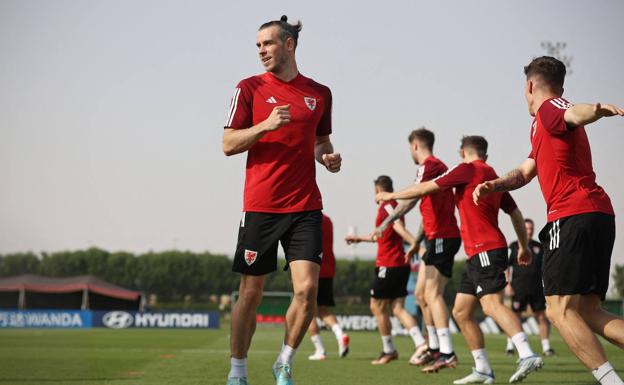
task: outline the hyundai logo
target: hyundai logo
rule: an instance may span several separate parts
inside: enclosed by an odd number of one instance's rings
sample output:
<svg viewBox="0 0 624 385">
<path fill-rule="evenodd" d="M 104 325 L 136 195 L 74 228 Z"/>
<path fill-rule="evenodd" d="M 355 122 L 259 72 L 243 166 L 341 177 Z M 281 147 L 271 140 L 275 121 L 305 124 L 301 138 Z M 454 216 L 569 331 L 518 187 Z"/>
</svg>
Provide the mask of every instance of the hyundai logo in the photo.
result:
<svg viewBox="0 0 624 385">
<path fill-rule="evenodd" d="M 114 311 L 105 314 L 102 319 L 103 324 L 108 328 L 119 329 L 126 328 L 132 325 L 133 321 L 133 317 L 130 313 L 122 311 Z"/>
</svg>

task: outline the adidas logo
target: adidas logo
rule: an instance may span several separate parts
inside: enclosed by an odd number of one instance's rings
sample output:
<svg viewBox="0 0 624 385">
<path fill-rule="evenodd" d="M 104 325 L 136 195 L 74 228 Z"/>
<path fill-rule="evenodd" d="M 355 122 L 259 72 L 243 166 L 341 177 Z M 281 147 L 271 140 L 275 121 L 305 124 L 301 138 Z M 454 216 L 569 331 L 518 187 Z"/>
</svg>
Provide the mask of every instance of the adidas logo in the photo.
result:
<svg viewBox="0 0 624 385">
<path fill-rule="evenodd" d="M 272 96 L 266 100 L 266 102 L 272 104 L 276 104 L 277 102 L 277 100 Z"/>
<path fill-rule="evenodd" d="M 483 291 L 482 287 L 479 285 L 478 284 L 476 291 L 476 293 L 479 293 Z"/>
</svg>

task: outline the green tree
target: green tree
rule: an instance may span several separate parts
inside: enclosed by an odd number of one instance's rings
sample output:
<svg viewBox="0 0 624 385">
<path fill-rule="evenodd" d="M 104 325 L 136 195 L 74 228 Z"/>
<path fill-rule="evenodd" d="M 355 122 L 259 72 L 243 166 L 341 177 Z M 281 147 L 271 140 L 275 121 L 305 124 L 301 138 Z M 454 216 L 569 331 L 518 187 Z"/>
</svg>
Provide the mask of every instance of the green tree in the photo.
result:
<svg viewBox="0 0 624 385">
<path fill-rule="evenodd" d="M 614 290 L 617 294 L 619 298 L 624 298 L 624 265 L 617 265 L 616 263 L 612 276 L 614 280 Z"/>
</svg>

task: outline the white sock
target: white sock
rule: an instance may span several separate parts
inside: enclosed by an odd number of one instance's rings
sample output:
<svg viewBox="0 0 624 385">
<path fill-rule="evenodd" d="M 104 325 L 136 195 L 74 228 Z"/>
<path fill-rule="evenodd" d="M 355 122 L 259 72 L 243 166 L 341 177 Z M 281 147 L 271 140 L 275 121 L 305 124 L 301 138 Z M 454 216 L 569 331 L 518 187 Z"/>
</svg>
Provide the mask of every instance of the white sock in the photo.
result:
<svg viewBox="0 0 624 385">
<path fill-rule="evenodd" d="M 617 374 L 611 364 L 607 361 L 596 369 L 592 370 L 592 373 L 596 379 L 603 385 L 620 385 L 624 384 L 624 382 Z"/>
<path fill-rule="evenodd" d="M 415 347 L 419 347 L 425 344 L 426 344 L 426 342 L 420 330 L 417 326 L 415 326 L 409 329 L 409 331 L 410 336 L 411 336 L 414 343 Z"/>
<path fill-rule="evenodd" d="M 441 328 L 443 329 L 438 329 L 436 330 L 439 341 L 440 347 L 440 353 L 445 354 L 449 354 L 453 352 L 453 348 L 452 341 L 450 333 L 449 328 Z"/>
<path fill-rule="evenodd" d="M 381 336 L 382 341 L 383 345 L 383 349 L 384 353 L 392 353 L 396 350 L 393 343 L 391 334 L 386 336 Z"/>
<path fill-rule="evenodd" d="M 511 338 L 507 337 L 507 341 L 506 350 L 514 350 L 514 346 L 512 341 Z"/>
<path fill-rule="evenodd" d="M 247 358 L 239 359 L 231 357 L 231 369 L 228 375 L 228 378 L 247 378 Z"/>
<path fill-rule="evenodd" d="M 428 336 L 428 342 L 429 348 L 433 350 L 437 350 L 440 349 L 440 345 L 436 331 L 435 327 L 434 326 L 426 325 Z"/>
<path fill-rule="evenodd" d="M 310 338 L 315 348 L 315 353 L 319 353 L 324 354 L 325 350 L 323 344 L 320 334 L 317 334 L 310 337 Z"/>
<path fill-rule="evenodd" d="M 528 338 L 524 332 L 520 332 L 515 335 L 511 337 L 512 341 L 515 346 L 519 356 L 521 359 L 526 357 L 533 356 L 534 354 L 528 342 Z"/>
<path fill-rule="evenodd" d="M 542 351 L 545 352 L 551 349 L 550 343 L 549 339 L 543 339 L 541 340 L 542 346 Z"/>
<path fill-rule="evenodd" d="M 485 349 L 478 349 L 471 351 L 473 358 L 475 362 L 475 368 L 478 372 L 486 374 L 491 374 L 492 371 L 488 360 L 487 353 Z"/>
<path fill-rule="evenodd" d="M 341 339 L 344 335 L 343 329 L 341 327 L 337 322 L 335 325 L 331 327 L 332 332 L 335 334 L 336 338 L 337 339 Z"/>
<path fill-rule="evenodd" d="M 283 344 L 282 349 L 279 355 L 278 354 L 277 362 L 279 363 L 286 364 L 290 364 L 292 361 L 296 352 L 296 349 L 289 346 L 285 344 Z"/>
</svg>

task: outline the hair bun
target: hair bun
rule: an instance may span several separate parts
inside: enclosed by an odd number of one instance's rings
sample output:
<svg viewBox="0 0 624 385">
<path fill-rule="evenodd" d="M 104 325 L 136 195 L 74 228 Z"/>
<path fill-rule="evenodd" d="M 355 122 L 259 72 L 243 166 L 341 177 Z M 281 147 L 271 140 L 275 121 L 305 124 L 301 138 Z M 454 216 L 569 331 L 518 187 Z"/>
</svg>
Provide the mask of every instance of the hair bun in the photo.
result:
<svg viewBox="0 0 624 385">
<path fill-rule="evenodd" d="M 288 17 L 286 15 L 282 15 L 280 19 L 280 21 L 285 22 L 289 21 L 288 20 Z"/>
</svg>

